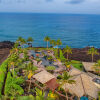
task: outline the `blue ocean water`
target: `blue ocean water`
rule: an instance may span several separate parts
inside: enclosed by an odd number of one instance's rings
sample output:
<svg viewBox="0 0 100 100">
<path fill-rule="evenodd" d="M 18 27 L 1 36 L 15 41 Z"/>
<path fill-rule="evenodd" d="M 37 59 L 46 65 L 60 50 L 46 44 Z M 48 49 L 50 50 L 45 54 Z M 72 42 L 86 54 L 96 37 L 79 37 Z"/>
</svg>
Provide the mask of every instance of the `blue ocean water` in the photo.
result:
<svg viewBox="0 0 100 100">
<path fill-rule="evenodd" d="M 46 44 L 43 40 L 45 36 L 49 36 L 53 39 L 61 39 L 63 44 L 62 47 L 64 47 L 67 45 L 68 45 L 74 48 L 82 48 L 86 46 L 94 46 L 100 48 L 100 15 L 88 15 L 70 14 L 44 14 L 26 13 L 0 13 L 0 41 L 8 40 L 13 41 L 14 41 L 20 36 L 25 37 L 23 38 L 33 37 L 34 39 L 33 47 L 34 46 L 46 46 Z"/>
</svg>

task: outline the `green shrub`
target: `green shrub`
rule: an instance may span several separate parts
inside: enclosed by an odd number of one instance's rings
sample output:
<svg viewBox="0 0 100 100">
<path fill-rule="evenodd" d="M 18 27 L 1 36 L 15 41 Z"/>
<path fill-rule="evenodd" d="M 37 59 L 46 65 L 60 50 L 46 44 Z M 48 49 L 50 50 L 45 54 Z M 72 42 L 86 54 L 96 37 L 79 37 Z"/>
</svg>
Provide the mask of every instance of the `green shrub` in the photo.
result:
<svg viewBox="0 0 100 100">
<path fill-rule="evenodd" d="M 38 63 L 42 60 L 38 57 L 35 58 L 35 59 L 37 62 Z"/>
<path fill-rule="evenodd" d="M 28 95 L 30 96 L 20 96 L 16 99 L 19 100 L 35 100 L 34 96 L 32 95 Z"/>
<path fill-rule="evenodd" d="M 6 60 L 1 64 L 0 69 L 0 95 L 1 97 L 2 88 L 4 83 L 5 75 L 7 70 L 8 60 Z"/>
<path fill-rule="evenodd" d="M 66 60 L 66 59 L 63 54 L 62 50 L 60 50 L 60 57 L 59 57 L 62 62 L 65 62 Z"/>
<path fill-rule="evenodd" d="M 51 71 L 57 69 L 53 66 L 48 66 L 47 65 L 46 70 Z"/>
<path fill-rule="evenodd" d="M 58 79 L 62 79 L 62 75 L 58 75 L 57 78 Z"/>
<path fill-rule="evenodd" d="M 53 57 L 51 56 L 47 56 L 47 58 L 49 61 L 53 61 Z"/>
<path fill-rule="evenodd" d="M 58 50 L 56 49 L 54 49 L 54 54 L 57 59 L 58 57 Z"/>
<path fill-rule="evenodd" d="M 24 91 L 20 85 L 25 81 L 20 77 L 15 78 L 17 77 L 12 77 L 10 72 L 8 72 L 6 81 L 5 88 L 4 92 L 6 96 L 13 97 L 17 97 L 15 96 L 21 95 L 25 92 Z"/>
<path fill-rule="evenodd" d="M 100 100 L 100 91 L 98 94 L 98 99 Z"/>
</svg>

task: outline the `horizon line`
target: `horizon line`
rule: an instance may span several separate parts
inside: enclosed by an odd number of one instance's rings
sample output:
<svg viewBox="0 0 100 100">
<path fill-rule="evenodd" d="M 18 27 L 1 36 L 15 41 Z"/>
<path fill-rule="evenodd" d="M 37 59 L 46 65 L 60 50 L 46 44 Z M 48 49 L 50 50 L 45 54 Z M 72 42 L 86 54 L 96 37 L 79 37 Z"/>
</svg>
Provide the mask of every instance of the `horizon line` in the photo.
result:
<svg viewBox="0 0 100 100">
<path fill-rule="evenodd" d="M 79 15 L 100 15 L 100 14 L 96 14 L 88 13 L 62 13 L 50 12 L 4 12 L 0 11 L 0 13 L 14 13 L 18 14 L 16 13 L 21 14 L 69 14 L 76 15 L 74 14 Z"/>
</svg>

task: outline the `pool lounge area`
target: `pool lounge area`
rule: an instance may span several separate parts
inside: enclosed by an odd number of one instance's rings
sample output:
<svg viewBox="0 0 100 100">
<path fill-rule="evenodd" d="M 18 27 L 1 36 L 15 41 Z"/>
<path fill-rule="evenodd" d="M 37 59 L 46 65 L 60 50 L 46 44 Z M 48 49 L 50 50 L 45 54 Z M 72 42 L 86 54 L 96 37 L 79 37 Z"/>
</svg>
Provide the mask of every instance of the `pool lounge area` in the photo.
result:
<svg viewBox="0 0 100 100">
<path fill-rule="evenodd" d="M 47 56 L 49 56 L 47 52 L 48 51 L 39 51 L 39 52 L 32 50 L 30 50 L 31 57 L 32 55 L 34 58 L 38 58 L 43 62 L 41 64 L 45 67 L 50 66 L 54 66 L 56 68 L 60 67 L 56 65 L 55 66 L 54 61 L 49 61 L 47 58 Z M 42 55 L 42 53 L 43 53 L 43 54 Z M 44 54 L 46 55 L 43 55 Z"/>
</svg>

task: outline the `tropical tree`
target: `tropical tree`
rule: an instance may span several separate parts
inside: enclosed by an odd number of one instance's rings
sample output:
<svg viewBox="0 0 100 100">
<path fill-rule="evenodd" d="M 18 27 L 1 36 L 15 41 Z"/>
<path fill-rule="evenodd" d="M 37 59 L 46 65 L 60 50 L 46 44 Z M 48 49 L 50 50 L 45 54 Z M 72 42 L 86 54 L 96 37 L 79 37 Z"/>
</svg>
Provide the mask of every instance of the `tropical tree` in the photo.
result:
<svg viewBox="0 0 100 100">
<path fill-rule="evenodd" d="M 16 66 L 17 62 L 16 62 L 18 58 L 19 58 L 17 54 L 12 54 L 9 60 L 9 61 L 8 65 L 10 69 L 12 66 L 13 70 L 13 77 L 14 75 L 14 67 Z"/>
<path fill-rule="evenodd" d="M 66 62 L 66 58 L 64 57 L 63 52 L 61 49 L 59 52 L 59 57 L 62 62 Z"/>
<path fill-rule="evenodd" d="M 32 46 L 32 42 L 34 41 L 32 37 L 29 37 L 27 40 L 29 46 Z"/>
<path fill-rule="evenodd" d="M 18 48 L 19 44 L 20 46 L 19 42 L 16 41 L 14 45 L 14 48 Z"/>
<path fill-rule="evenodd" d="M 98 74 L 100 74 L 100 60 L 97 61 L 97 62 L 93 67 Z"/>
<path fill-rule="evenodd" d="M 24 44 L 26 44 L 26 40 L 23 38 L 21 37 L 20 36 L 16 42 L 20 44 L 20 45 L 24 47 Z"/>
<path fill-rule="evenodd" d="M 45 42 L 46 40 L 47 44 L 47 49 L 48 47 L 48 42 L 50 41 L 50 37 L 46 36 L 44 39 Z"/>
<path fill-rule="evenodd" d="M 64 48 L 64 53 L 67 53 L 67 61 L 69 58 L 69 54 L 72 54 L 72 49 L 68 46 L 66 46 L 65 50 Z"/>
<path fill-rule="evenodd" d="M 18 53 L 19 49 L 15 47 L 16 48 L 11 49 L 10 51 L 10 55 L 16 53 L 18 56 L 19 52 Z"/>
<path fill-rule="evenodd" d="M 91 54 L 92 61 L 92 63 L 94 59 L 94 55 L 98 55 L 99 54 L 97 50 L 98 49 L 96 49 L 92 47 L 92 48 L 89 49 L 87 53 L 90 54 Z"/>
<path fill-rule="evenodd" d="M 60 87 L 65 86 L 66 98 L 68 100 L 68 94 L 67 96 L 68 89 L 67 91 L 66 86 L 67 82 L 69 84 L 74 84 L 76 82 L 73 80 L 71 80 L 72 76 L 71 76 L 66 72 L 64 72 L 60 77 L 60 79 L 58 79 L 59 85 L 60 83 Z"/>
<path fill-rule="evenodd" d="M 62 43 L 60 39 L 59 38 L 56 42 L 57 46 L 63 45 L 62 44 Z"/>
<path fill-rule="evenodd" d="M 44 92 L 41 90 L 37 88 L 35 88 L 35 90 L 36 96 L 31 95 L 27 96 L 20 96 L 16 99 L 19 100 L 55 100 L 57 99 L 47 96 L 45 99 L 45 94 L 46 96 L 45 92 Z M 34 90 L 33 89 L 33 91 L 34 91 Z"/>
<path fill-rule="evenodd" d="M 56 99 L 48 96 L 45 98 L 45 96 L 46 94 L 41 90 L 37 88 L 35 88 L 36 92 L 36 95 L 35 99 L 38 100 L 54 100 Z"/>
<path fill-rule="evenodd" d="M 29 92 L 30 91 L 31 83 L 31 78 L 33 75 L 35 70 L 37 70 L 37 67 L 32 64 L 34 63 L 30 62 L 27 66 L 26 71 L 26 75 L 27 75 L 29 80 L 30 80 L 28 91 Z"/>
<path fill-rule="evenodd" d="M 18 37 L 17 41 L 15 42 L 21 42 L 21 41 L 23 38 L 22 37 Z"/>
<path fill-rule="evenodd" d="M 50 44 L 52 45 L 52 48 L 55 40 L 50 40 Z"/>
<path fill-rule="evenodd" d="M 24 44 L 26 44 L 26 40 L 24 38 L 21 40 L 21 44 L 23 47 L 24 49 Z"/>
<path fill-rule="evenodd" d="M 50 40 L 50 43 L 52 46 L 53 47 L 57 45 L 57 42 L 54 40 Z"/>
<path fill-rule="evenodd" d="M 62 45 L 62 43 L 60 39 L 59 38 L 56 42 L 57 47 L 58 46 Z M 59 56 L 59 47 L 58 49 L 58 58 Z"/>
</svg>

